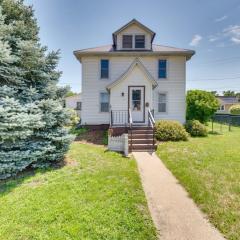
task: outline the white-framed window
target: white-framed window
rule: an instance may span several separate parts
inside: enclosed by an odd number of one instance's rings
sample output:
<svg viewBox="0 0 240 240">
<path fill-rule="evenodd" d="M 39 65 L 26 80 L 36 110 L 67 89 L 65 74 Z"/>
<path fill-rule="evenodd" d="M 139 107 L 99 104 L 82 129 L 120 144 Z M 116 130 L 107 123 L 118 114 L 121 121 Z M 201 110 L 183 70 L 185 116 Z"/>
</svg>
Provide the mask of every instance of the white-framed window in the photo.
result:
<svg viewBox="0 0 240 240">
<path fill-rule="evenodd" d="M 82 108 L 82 102 L 76 102 L 76 110 L 80 110 L 81 112 Z"/>
<path fill-rule="evenodd" d="M 101 92 L 100 95 L 100 112 L 109 112 L 109 94 L 106 92 Z"/>
<path fill-rule="evenodd" d="M 159 59 L 158 62 L 158 78 L 161 79 L 166 79 L 167 77 L 167 60 L 165 59 Z"/>
<path fill-rule="evenodd" d="M 145 35 L 135 35 L 135 48 L 139 48 L 142 49 L 140 48 L 144 49 L 145 47 Z"/>
<path fill-rule="evenodd" d="M 100 64 L 101 72 L 100 70 L 101 74 L 99 75 L 101 75 L 101 79 L 108 79 L 109 77 L 109 60 L 107 59 L 101 59 Z"/>
<path fill-rule="evenodd" d="M 225 111 L 225 105 L 220 105 L 218 110 L 223 111 Z"/>
<path fill-rule="evenodd" d="M 122 48 L 130 49 L 133 48 L 133 36 L 131 35 L 123 35 L 122 38 Z"/>
<path fill-rule="evenodd" d="M 163 92 L 159 92 L 158 95 L 158 112 L 161 113 L 167 113 L 167 93 Z"/>
</svg>

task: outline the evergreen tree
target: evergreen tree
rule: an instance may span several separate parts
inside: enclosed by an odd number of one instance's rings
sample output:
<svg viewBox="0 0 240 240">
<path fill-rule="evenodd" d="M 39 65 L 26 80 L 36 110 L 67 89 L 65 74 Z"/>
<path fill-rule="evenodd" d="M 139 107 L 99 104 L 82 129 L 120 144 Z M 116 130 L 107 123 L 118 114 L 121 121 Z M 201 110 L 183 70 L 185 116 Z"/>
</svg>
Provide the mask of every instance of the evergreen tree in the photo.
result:
<svg viewBox="0 0 240 240">
<path fill-rule="evenodd" d="M 71 138 L 64 126 L 69 123 L 69 113 L 62 106 L 62 102 L 67 90 L 58 88 L 57 84 L 61 73 L 55 70 L 59 59 L 59 51 L 47 53 L 47 48 L 40 45 L 38 34 L 38 26 L 32 8 L 23 4 L 23 0 L 0 0 L 0 180 L 14 175 L 28 167 L 45 167 L 52 163 L 62 159 L 68 148 Z"/>
</svg>

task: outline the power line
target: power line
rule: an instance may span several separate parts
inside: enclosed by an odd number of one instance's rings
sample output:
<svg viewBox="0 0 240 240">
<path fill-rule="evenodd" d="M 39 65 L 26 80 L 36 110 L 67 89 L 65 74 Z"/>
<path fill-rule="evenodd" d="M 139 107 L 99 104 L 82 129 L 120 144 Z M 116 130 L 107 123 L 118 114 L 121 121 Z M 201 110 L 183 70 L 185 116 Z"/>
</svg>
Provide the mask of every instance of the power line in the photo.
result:
<svg viewBox="0 0 240 240">
<path fill-rule="evenodd" d="M 217 91 L 221 91 L 232 90 L 236 92 L 240 92 L 240 88 L 239 87 L 237 88 L 210 88 L 196 87 L 189 87 L 186 89 L 197 89 L 201 90 L 212 91 L 216 90 Z"/>
<path fill-rule="evenodd" d="M 214 80 L 226 80 L 233 79 L 231 80 L 235 79 L 239 79 L 240 81 L 240 75 L 238 75 L 234 77 L 232 76 L 233 77 L 228 77 L 214 78 L 208 78 L 208 77 L 200 79 L 190 79 L 186 81 L 199 81 Z"/>
<path fill-rule="evenodd" d="M 197 89 L 212 90 L 231 90 L 240 91 L 240 86 L 235 86 L 223 85 L 225 86 L 217 87 L 201 87 L 203 86 L 197 87 L 191 87 L 191 89 Z"/>
<path fill-rule="evenodd" d="M 240 56 L 236 56 L 234 57 L 225 58 L 210 60 L 211 61 L 206 61 L 198 63 L 199 65 L 212 63 L 216 63 L 221 62 L 219 63 L 224 62 L 229 62 L 230 59 L 231 61 L 235 59 L 240 59 Z"/>
</svg>

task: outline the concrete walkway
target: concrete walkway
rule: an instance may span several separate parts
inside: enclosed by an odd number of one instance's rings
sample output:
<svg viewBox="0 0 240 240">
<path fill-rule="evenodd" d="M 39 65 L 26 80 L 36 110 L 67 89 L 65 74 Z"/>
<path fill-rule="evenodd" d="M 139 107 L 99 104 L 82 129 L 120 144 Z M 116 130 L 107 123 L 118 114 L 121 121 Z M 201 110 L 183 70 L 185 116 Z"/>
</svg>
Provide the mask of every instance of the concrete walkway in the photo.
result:
<svg viewBox="0 0 240 240">
<path fill-rule="evenodd" d="M 184 188 L 180 185 L 176 179 L 156 155 L 155 153 L 139 152 L 134 152 L 133 154 L 138 164 L 139 169 L 144 190 L 148 201 L 148 205 L 154 222 L 159 233 L 159 238 L 162 240 L 222 240 L 224 239 L 220 233 L 211 225 L 198 208 L 191 198 L 189 198 L 187 193 Z"/>
</svg>

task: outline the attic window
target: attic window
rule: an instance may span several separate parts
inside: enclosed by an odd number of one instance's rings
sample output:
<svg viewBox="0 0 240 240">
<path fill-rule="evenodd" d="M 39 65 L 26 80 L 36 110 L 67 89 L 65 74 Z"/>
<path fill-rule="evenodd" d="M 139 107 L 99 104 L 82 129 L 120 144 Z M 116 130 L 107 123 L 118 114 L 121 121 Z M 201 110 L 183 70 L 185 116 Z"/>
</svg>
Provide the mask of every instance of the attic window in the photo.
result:
<svg viewBox="0 0 240 240">
<path fill-rule="evenodd" d="M 122 47 L 125 48 L 129 48 L 127 49 L 132 48 L 132 35 L 123 35 L 122 42 Z"/>
<path fill-rule="evenodd" d="M 145 48 L 145 36 L 143 35 L 136 35 L 135 38 L 135 48 Z"/>
</svg>

